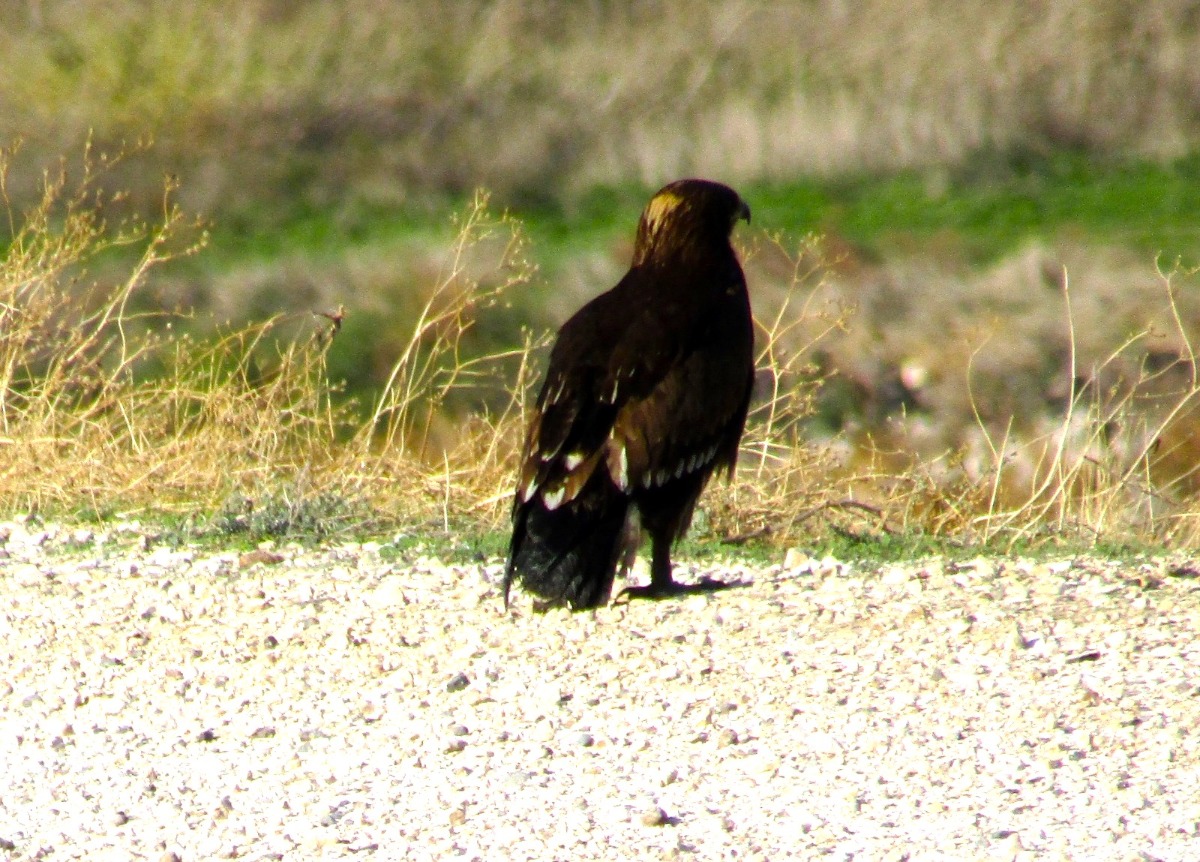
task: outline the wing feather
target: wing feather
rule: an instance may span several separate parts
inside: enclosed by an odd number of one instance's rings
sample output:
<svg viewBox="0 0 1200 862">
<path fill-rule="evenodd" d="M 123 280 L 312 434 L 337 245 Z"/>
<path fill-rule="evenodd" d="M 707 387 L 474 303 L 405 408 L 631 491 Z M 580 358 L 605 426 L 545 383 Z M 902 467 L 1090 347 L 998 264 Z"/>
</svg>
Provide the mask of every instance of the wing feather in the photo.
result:
<svg viewBox="0 0 1200 862">
<path fill-rule="evenodd" d="M 540 492 L 547 507 L 560 506 L 576 498 L 601 463 L 615 487 L 628 494 L 637 488 L 655 487 L 688 474 L 732 465 L 745 416 L 750 380 L 746 372 L 752 348 L 745 291 L 720 291 L 739 307 L 718 301 L 707 305 L 685 300 L 674 301 L 656 285 L 647 285 L 650 274 L 635 266 L 616 287 L 587 304 L 561 328 L 524 446 L 518 485 L 518 501 L 527 502 Z M 739 268 L 728 276 L 744 285 Z M 744 331 L 731 329 L 744 319 Z M 653 291 L 657 301 L 644 300 Z"/>
</svg>

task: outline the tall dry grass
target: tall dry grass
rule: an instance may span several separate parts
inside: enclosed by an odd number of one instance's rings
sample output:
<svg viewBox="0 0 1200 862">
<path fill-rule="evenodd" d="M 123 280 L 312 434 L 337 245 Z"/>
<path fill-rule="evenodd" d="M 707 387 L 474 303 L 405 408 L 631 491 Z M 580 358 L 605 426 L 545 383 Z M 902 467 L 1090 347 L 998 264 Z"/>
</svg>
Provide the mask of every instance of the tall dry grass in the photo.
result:
<svg viewBox="0 0 1200 862">
<path fill-rule="evenodd" d="M 969 517 L 985 541 L 1001 536 L 1012 545 L 1038 535 L 1079 535 L 1087 539 L 1139 538 L 1149 536 L 1169 545 L 1194 546 L 1200 526 L 1196 511 L 1200 457 L 1200 377 L 1193 337 L 1178 304 L 1177 270 L 1160 271 L 1163 308 L 1167 310 L 1168 332 L 1150 328 L 1133 333 L 1099 361 L 1086 368 L 1079 364 L 1069 274 L 1064 272 L 1061 284 L 1069 335 L 1068 366 L 1071 380 L 1058 421 L 1043 434 L 1019 441 L 990 434 L 985 423 L 979 425 L 989 468 L 987 511 Z"/>
<path fill-rule="evenodd" d="M 40 203 L 24 213 L 15 212 L 6 196 L 13 237 L 0 266 L 0 481 L 7 509 L 90 509 L 99 513 L 151 501 L 159 508 L 210 504 L 223 490 L 248 483 L 268 471 L 291 472 L 329 460 L 339 414 L 321 385 L 321 350 L 300 340 L 273 351 L 265 346 L 284 320 L 269 320 L 200 344 L 183 332 L 182 320 L 168 314 L 146 315 L 131 311 L 136 294 L 150 289 L 154 271 L 178 256 L 194 254 L 204 243 L 203 231 L 173 202 L 174 184 L 167 182 L 160 211 L 153 220 L 109 224 L 100 214 L 110 202 L 103 185 L 120 160 L 88 150 L 76 171 L 63 166 L 44 177 Z M 117 247 L 137 248 L 136 262 L 122 281 L 93 281 L 88 267 Z M 0 190 L 6 187 L 11 153 L 0 155 Z"/>
<path fill-rule="evenodd" d="M 530 332 L 509 350 L 479 359 L 461 353 L 464 338 L 488 309 L 503 304 L 534 277 L 519 224 L 490 213 L 486 196 L 479 194 L 457 223 L 457 239 L 428 283 L 387 382 L 367 411 L 356 410 L 336 391 L 325 362 L 330 343 L 344 334 L 342 309 L 272 318 L 201 340 L 185 333 L 178 315 L 133 313 L 133 301 L 174 257 L 196 253 L 204 241 L 203 229 L 182 215 L 168 183 L 154 220 L 110 224 L 101 219 L 112 160 L 88 151 L 79 168 L 46 174 L 40 203 L 24 213 L 8 208 L 14 239 L 0 262 L 0 510 L 109 515 L 126 511 L 216 514 L 226 527 L 262 518 L 312 532 L 343 525 L 365 530 L 368 516 L 449 530 L 502 528 L 508 511 L 514 461 L 548 336 Z M 775 268 L 777 290 L 756 294 L 759 344 L 757 389 L 734 483 L 715 483 L 702 504 L 708 531 L 729 541 L 811 542 L 832 534 L 920 533 L 946 539 L 1010 547 L 1055 539 L 1087 542 L 1146 541 L 1195 546 L 1200 453 L 1200 376 L 1174 270 L 1159 273 L 1167 324 L 1138 331 L 1093 362 L 1080 358 L 1070 278 L 1061 279 L 1069 384 L 1060 411 L 998 423 L 980 392 L 970 389 L 978 422 L 974 436 L 944 443 L 931 457 L 913 445 L 920 416 L 900 417 L 891 436 L 860 428 L 821 441 L 813 420 L 831 373 L 819 361 L 825 346 L 855 331 L 856 310 L 837 296 L 837 266 L 814 238 L 798 245 L 760 235 L 743 251 L 749 269 Z M 122 280 L 94 280 L 88 266 L 117 246 L 137 248 L 137 261 Z M 0 193 L 6 188 L 9 153 L 0 156 Z"/>
<path fill-rule="evenodd" d="M 447 391 L 473 386 L 487 373 L 486 362 L 465 360 L 457 350 L 479 311 L 528 278 L 518 227 L 489 213 L 485 196 L 477 197 L 460 224 L 459 237 L 368 420 L 340 398 L 326 371 L 325 353 L 342 328 L 342 310 L 276 317 L 197 341 L 180 315 L 131 313 L 137 292 L 151 289 L 154 272 L 177 256 L 195 253 L 205 240 L 172 201 L 173 185 L 165 188 L 162 211 L 154 221 L 109 225 L 98 215 L 107 199 L 102 187 L 115 160 L 88 152 L 74 179 L 66 168 L 45 177 L 41 202 L 25 214 L 9 210 L 14 239 L 0 264 L 0 502 L 4 510 L 111 513 L 119 510 L 214 511 L 232 500 L 249 509 L 282 496 L 317 499 L 333 497 L 388 504 L 395 514 L 420 519 L 453 504 L 471 483 L 461 477 L 460 455 L 433 435 Z M 116 282 L 89 281 L 87 265 L 118 245 L 138 247 L 140 255 L 128 276 Z M 490 456 L 473 458 L 466 473 L 496 472 L 506 453 L 494 444 Z M 0 157 L 0 191 L 9 172 L 8 152 Z M 448 505 L 442 472 L 455 483 Z M 505 412 L 490 421 L 512 425 Z M 441 441 L 440 464 L 430 456 Z"/>
<path fill-rule="evenodd" d="M 1107 289 L 1078 295 L 1067 266 L 1032 254 L 1031 291 L 1015 293 L 1007 273 L 945 276 L 926 271 L 911 283 L 891 285 L 888 277 L 864 277 L 857 262 L 832 254 L 822 239 L 809 238 L 794 249 L 778 240 L 757 243 L 745 253 L 760 317 L 759 396 L 743 445 L 738 481 L 706 504 L 723 536 L 768 536 L 787 543 L 817 540 L 832 533 L 854 537 L 919 534 L 957 543 L 1009 550 L 1043 543 L 1196 545 L 1200 490 L 1200 380 L 1196 360 L 1195 272 L 1174 267 L 1151 269 L 1155 284 L 1142 284 L 1140 271 L 1121 286 L 1121 302 Z M 942 319 L 937 293 L 962 292 L 957 319 Z M 821 417 L 834 405 L 852 402 L 857 412 L 839 415 L 832 431 Z M 1058 291 L 1060 313 L 1047 318 L 1040 292 Z M 954 418 L 965 409 L 974 423 Z"/>
<path fill-rule="evenodd" d="M 847 489 L 846 501 L 878 530 L 902 532 L 913 530 L 957 541 L 1009 549 L 1049 541 L 1077 543 L 1150 543 L 1194 547 L 1198 539 L 1196 514 L 1200 495 L 1200 390 L 1195 343 L 1195 314 L 1184 310 L 1195 271 L 1157 268 L 1158 294 L 1140 308 L 1143 323 L 1113 340 L 1114 325 L 1100 326 L 1095 315 L 1117 307 L 1078 302 L 1065 267 L 1056 276 L 1061 303 L 1062 356 L 1052 351 L 1029 353 L 1005 339 L 1007 329 L 966 332 L 933 320 L 905 338 L 923 338 L 924 357 L 900 362 L 908 368 L 882 370 L 864 386 L 887 390 L 889 381 L 912 384 L 909 406 L 896 395 L 867 392 L 867 400 L 893 399 L 888 413 L 871 422 L 853 418 L 831 443 L 831 478 Z M 870 321 L 853 320 L 826 340 L 825 348 L 844 356 L 861 342 L 854 334 L 878 332 Z M 945 421 L 959 397 L 966 397 L 975 425 Z M 1021 361 L 1044 362 L 1048 355 L 1057 366 L 1027 374 Z"/>
</svg>

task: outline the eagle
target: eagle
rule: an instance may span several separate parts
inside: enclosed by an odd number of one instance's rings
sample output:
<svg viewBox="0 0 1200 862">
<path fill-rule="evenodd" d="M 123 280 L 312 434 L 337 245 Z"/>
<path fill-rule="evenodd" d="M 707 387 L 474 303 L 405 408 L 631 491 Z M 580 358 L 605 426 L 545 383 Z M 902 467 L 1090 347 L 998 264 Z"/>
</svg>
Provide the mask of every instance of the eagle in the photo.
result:
<svg viewBox="0 0 1200 862">
<path fill-rule="evenodd" d="M 643 529 L 651 539 L 651 584 L 624 590 L 630 598 L 658 598 L 728 585 L 711 579 L 689 587 L 672 580 L 671 547 L 688 529 L 697 500 L 715 470 L 732 476 L 746 419 L 754 375 L 753 324 L 747 285 L 730 237 L 738 220 L 750 220 L 750 208 L 730 186 L 702 179 L 682 179 L 665 186 L 651 198 L 639 219 L 630 269 L 616 286 L 586 303 L 560 328 L 524 439 L 512 512 L 513 528 L 503 583 L 506 609 L 514 580 L 547 605 L 583 610 L 608 603 L 619 562 L 635 551 Z"/>
</svg>

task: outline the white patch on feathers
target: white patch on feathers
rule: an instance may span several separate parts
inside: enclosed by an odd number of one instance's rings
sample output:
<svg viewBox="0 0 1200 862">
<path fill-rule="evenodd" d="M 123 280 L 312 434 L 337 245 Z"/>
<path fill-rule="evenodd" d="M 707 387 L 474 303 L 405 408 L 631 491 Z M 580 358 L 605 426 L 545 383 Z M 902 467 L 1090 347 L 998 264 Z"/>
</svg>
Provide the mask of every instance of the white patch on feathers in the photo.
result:
<svg viewBox="0 0 1200 862">
<path fill-rule="evenodd" d="M 620 490 L 624 491 L 628 490 L 629 485 L 628 472 L 628 463 L 626 449 L 624 445 L 620 445 L 618 452 L 618 474 L 615 478 L 615 482 Z"/>
<path fill-rule="evenodd" d="M 531 499 L 538 487 L 537 479 L 535 474 L 520 491 L 520 498 L 523 503 Z"/>
<path fill-rule="evenodd" d="M 548 510 L 554 510 L 562 503 L 565 495 L 565 487 L 560 485 L 557 489 L 551 492 L 543 490 L 542 495 L 542 499 L 543 503 Z"/>
</svg>

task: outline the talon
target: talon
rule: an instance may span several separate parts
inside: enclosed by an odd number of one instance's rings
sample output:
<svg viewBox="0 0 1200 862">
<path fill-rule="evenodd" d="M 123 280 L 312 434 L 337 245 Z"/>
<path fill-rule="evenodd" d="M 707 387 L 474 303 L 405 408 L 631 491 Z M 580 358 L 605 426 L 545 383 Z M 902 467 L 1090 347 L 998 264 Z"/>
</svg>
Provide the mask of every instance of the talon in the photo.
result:
<svg viewBox="0 0 1200 862">
<path fill-rule="evenodd" d="M 676 596 L 710 593 L 737 587 L 748 586 L 747 582 L 727 582 L 705 577 L 695 584 L 682 584 L 672 580 L 664 583 L 653 583 L 643 586 L 629 586 L 623 589 L 614 600 L 614 604 L 619 603 L 623 598 L 628 605 L 634 598 L 656 600 Z"/>
</svg>

